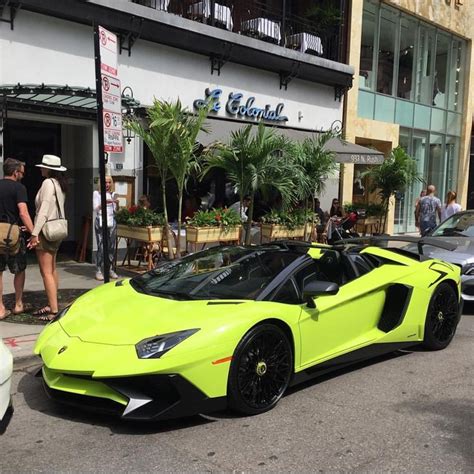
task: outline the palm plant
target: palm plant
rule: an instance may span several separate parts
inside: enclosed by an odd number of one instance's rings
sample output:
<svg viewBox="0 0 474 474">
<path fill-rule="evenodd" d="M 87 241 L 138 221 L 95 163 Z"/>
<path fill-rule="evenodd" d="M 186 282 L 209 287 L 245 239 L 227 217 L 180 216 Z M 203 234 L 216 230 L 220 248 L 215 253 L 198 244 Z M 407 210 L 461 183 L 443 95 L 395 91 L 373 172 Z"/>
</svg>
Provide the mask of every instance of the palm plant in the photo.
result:
<svg viewBox="0 0 474 474">
<path fill-rule="evenodd" d="M 308 208 L 308 200 L 311 199 L 312 205 L 312 213 L 314 216 L 315 210 L 315 197 L 319 195 L 324 191 L 327 178 L 336 171 L 338 165 L 335 161 L 335 153 L 326 149 L 326 145 L 330 139 L 334 138 L 337 134 L 331 130 L 319 134 L 318 136 L 306 139 L 302 142 L 295 142 L 293 151 L 295 158 L 295 162 L 304 170 L 305 180 L 300 187 L 301 198 L 305 201 L 305 208 Z"/>
<path fill-rule="evenodd" d="M 171 161 L 174 154 L 171 152 L 174 146 L 174 141 L 169 129 L 163 127 L 151 126 L 145 126 L 137 119 L 133 118 L 124 123 L 125 127 L 131 130 L 145 142 L 153 156 L 157 172 L 160 178 L 160 182 L 162 194 L 165 223 L 165 231 L 168 238 L 168 242 L 171 242 L 171 231 L 169 225 L 166 194 L 166 185 L 171 176 L 170 173 Z M 153 105 L 147 111 L 148 124 L 151 124 L 160 119 L 165 113 L 167 106 L 165 102 L 154 99 Z M 168 253 L 170 258 L 173 258 L 171 245 L 168 245 Z"/>
<path fill-rule="evenodd" d="M 176 181 L 178 194 L 178 226 L 177 255 L 181 254 L 180 236 L 182 223 L 181 220 L 183 200 L 183 195 L 186 187 L 187 181 L 192 171 L 197 168 L 196 153 L 200 145 L 197 141 L 197 136 L 200 131 L 208 133 L 208 129 L 203 125 L 208 112 L 208 108 L 202 108 L 197 115 L 190 114 L 186 108 L 184 108 L 179 100 L 174 103 L 163 102 L 160 115 L 156 116 L 150 125 L 150 129 L 155 129 L 166 130 L 169 137 L 169 169 Z"/>
<path fill-rule="evenodd" d="M 298 195 L 296 181 L 304 178 L 303 170 L 300 166 L 292 161 L 290 152 L 291 142 L 287 139 L 277 134 L 275 130 L 260 123 L 256 129 L 253 125 L 248 125 L 232 133 L 229 145 L 222 145 L 216 148 L 215 153 L 207 157 L 204 174 L 214 168 L 219 168 L 224 170 L 228 178 L 235 186 L 239 192 L 242 206 L 242 198 L 248 194 L 250 198 L 245 244 L 250 244 L 250 232 L 253 216 L 255 195 L 258 190 L 266 194 L 273 188 L 281 195 L 283 205 L 288 206 L 297 199 Z"/>
<path fill-rule="evenodd" d="M 389 207 L 391 197 L 397 192 L 404 192 L 406 188 L 416 181 L 422 181 L 422 177 L 419 173 L 417 169 L 416 161 L 411 157 L 407 153 L 402 147 L 399 146 L 392 150 L 390 156 L 380 165 L 373 167 L 362 175 L 369 177 L 370 183 L 369 188 L 371 192 L 377 191 L 381 201 L 383 224 L 380 228 L 385 229 Z"/>
</svg>

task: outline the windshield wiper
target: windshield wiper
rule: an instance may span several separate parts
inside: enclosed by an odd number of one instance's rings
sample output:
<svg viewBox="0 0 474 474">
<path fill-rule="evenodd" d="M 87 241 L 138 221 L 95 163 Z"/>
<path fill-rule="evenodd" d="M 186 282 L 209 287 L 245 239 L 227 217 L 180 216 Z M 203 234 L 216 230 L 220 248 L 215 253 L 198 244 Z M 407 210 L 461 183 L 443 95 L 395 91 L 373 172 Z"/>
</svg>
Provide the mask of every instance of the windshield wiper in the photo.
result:
<svg viewBox="0 0 474 474">
<path fill-rule="evenodd" d="M 443 236 L 460 236 L 465 237 L 466 235 L 461 231 L 457 230 L 453 228 L 448 228 L 450 229 L 445 229 L 443 232 Z"/>
</svg>

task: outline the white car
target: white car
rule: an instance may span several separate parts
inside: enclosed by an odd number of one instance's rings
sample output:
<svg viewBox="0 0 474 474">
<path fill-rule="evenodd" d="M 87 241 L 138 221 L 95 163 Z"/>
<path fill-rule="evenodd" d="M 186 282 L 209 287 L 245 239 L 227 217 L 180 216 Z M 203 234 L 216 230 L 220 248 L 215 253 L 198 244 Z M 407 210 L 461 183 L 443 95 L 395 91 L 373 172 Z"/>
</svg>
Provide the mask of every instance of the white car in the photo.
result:
<svg viewBox="0 0 474 474">
<path fill-rule="evenodd" d="M 4 432 L 13 412 L 11 400 L 11 384 L 13 368 L 13 358 L 11 353 L 0 337 L 0 435 Z"/>
</svg>

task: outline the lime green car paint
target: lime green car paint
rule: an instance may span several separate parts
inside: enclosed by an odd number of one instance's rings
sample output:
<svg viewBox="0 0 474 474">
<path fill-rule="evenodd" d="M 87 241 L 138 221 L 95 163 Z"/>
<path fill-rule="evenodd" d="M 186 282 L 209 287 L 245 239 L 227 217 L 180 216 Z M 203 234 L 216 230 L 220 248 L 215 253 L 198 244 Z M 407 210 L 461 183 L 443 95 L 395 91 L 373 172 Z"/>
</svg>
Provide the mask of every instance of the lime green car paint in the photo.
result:
<svg viewBox="0 0 474 474">
<path fill-rule="evenodd" d="M 127 405 L 128 398 L 104 381 L 134 377 L 177 374 L 210 399 L 227 396 L 229 371 L 237 346 L 249 330 L 265 321 L 272 322 L 287 330 L 293 350 L 295 375 L 339 356 L 376 344 L 415 343 L 423 341 L 426 311 L 434 290 L 443 280 L 460 288 L 460 269 L 434 260 L 419 261 L 383 248 L 367 247 L 360 251 L 360 255 L 369 254 L 385 260 L 385 264 L 343 284 L 335 295 L 323 295 L 316 298 L 316 308 L 311 308 L 304 302 L 297 304 L 245 299 L 193 300 L 176 300 L 137 292 L 126 279 L 119 285 L 110 283 L 88 292 L 76 300 L 65 316 L 47 326 L 36 341 L 35 353 L 41 356 L 44 364 L 43 375 L 46 385 L 52 390 L 107 399 L 121 405 Z M 399 283 L 411 288 L 411 296 L 401 324 L 386 333 L 378 328 L 388 287 Z M 144 339 L 190 329 L 200 329 L 158 358 L 138 359 L 135 345 Z M 310 257 L 318 261 L 328 246 L 307 251 Z M 442 271 L 443 276 L 436 272 L 437 264 Z"/>
</svg>

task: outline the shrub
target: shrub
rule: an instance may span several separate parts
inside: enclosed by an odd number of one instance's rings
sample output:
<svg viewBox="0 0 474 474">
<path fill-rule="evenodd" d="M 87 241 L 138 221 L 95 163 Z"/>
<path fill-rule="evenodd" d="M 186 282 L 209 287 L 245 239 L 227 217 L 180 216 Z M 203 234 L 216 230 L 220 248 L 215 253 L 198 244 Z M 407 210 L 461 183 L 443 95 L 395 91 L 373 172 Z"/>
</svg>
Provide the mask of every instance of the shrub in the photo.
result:
<svg viewBox="0 0 474 474">
<path fill-rule="evenodd" d="M 116 222 L 123 225 L 143 227 L 144 226 L 163 226 L 165 223 L 165 219 L 163 215 L 154 211 L 153 210 L 135 206 L 130 206 L 132 207 L 119 209 L 116 214 Z"/>
<path fill-rule="evenodd" d="M 221 226 L 225 228 L 229 227 L 233 227 L 241 224 L 241 219 L 238 213 L 234 209 L 222 208 L 218 208 L 204 211 L 202 210 L 196 212 L 192 218 L 187 218 L 187 224 L 198 227 L 212 227 Z"/>
</svg>

